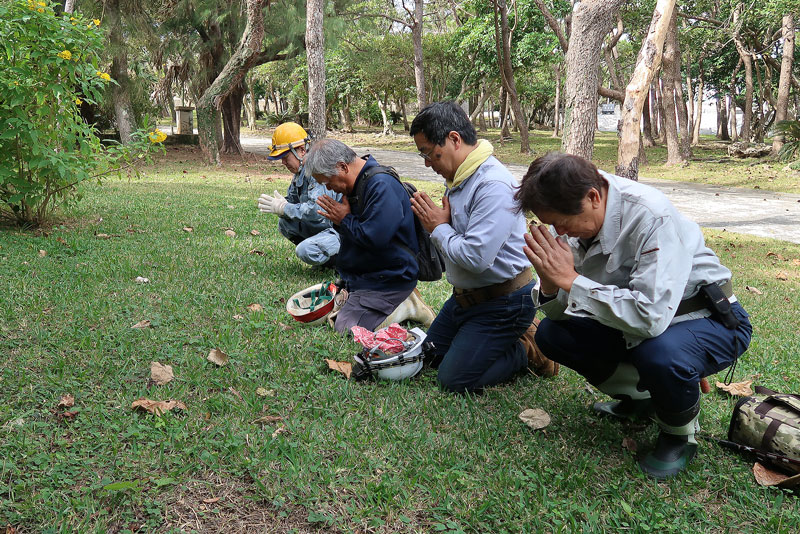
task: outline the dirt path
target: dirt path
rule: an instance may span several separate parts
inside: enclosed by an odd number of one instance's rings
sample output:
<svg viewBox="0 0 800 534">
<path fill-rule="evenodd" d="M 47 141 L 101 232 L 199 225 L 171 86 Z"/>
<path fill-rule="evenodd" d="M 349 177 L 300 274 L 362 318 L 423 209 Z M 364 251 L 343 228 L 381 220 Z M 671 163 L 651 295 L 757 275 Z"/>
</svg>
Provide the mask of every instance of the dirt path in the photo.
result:
<svg viewBox="0 0 800 534">
<path fill-rule="evenodd" d="M 680 211 L 704 227 L 743 233 L 800 243 L 800 195 L 670 181 L 640 177 L 641 182 L 655 187 L 664 192 Z M 425 167 L 424 162 L 416 153 L 365 147 L 353 147 L 358 154 L 370 153 L 382 164 L 395 167 L 402 177 L 443 183 L 442 179 L 431 170 Z M 242 138 L 244 150 L 266 154 L 270 139 Z M 515 177 L 519 179 L 525 174 L 526 167 L 512 164 L 507 166 Z"/>
</svg>

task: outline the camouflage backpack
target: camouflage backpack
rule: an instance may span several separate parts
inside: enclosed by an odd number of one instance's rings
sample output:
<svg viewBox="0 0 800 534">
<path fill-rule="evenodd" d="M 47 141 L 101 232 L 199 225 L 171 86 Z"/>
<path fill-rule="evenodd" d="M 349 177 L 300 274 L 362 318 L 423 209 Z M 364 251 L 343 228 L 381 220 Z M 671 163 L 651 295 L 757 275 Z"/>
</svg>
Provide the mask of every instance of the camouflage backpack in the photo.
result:
<svg viewBox="0 0 800 534">
<path fill-rule="evenodd" d="M 772 464 L 791 472 L 800 473 L 800 395 L 792 394 L 781 394 L 760 386 L 756 386 L 756 395 L 742 398 L 735 406 L 728 433 L 728 439 L 733 442 L 753 449 L 755 453 L 762 452 L 770 454 L 766 457 Z"/>
</svg>

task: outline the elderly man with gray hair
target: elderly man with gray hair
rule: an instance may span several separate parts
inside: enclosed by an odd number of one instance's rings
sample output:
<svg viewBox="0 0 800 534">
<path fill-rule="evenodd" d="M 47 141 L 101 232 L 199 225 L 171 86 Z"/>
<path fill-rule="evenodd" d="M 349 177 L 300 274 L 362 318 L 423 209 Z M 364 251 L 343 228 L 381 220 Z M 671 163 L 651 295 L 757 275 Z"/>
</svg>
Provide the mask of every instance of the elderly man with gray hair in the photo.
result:
<svg viewBox="0 0 800 534">
<path fill-rule="evenodd" d="M 383 170 L 372 156 L 357 157 L 351 148 L 338 140 L 324 139 L 316 142 L 305 158 L 305 169 L 317 182 L 342 195 L 341 202 L 327 196 L 320 196 L 317 200 L 320 214 L 330 220 L 339 234 L 341 243 L 336 266 L 349 293 L 347 301 L 336 316 L 335 329 L 341 333 L 348 332 L 352 326 L 360 326 L 374 331 L 415 289 L 418 278 L 418 265 L 409 251 L 418 252 L 418 245 L 409 197 L 400 181 Z"/>
</svg>

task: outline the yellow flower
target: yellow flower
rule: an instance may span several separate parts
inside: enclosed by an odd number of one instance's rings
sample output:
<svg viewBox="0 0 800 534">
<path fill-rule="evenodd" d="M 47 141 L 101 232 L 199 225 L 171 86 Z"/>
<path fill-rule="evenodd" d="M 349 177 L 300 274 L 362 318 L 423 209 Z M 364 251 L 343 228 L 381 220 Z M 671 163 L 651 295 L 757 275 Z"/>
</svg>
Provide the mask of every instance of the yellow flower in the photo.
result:
<svg viewBox="0 0 800 534">
<path fill-rule="evenodd" d="M 36 10 L 40 13 L 44 13 L 45 10 L 43 8 L 39 8 Z"/>
<path fill-rule="evenodd" d="M 45 7 L 46 5 L 46 3 L 44 2 L 37 2 L 39 6 Z"/>
<path fill-rule="evenodd" d="M 160 143 L 164 141 L 167 137 L 165 133 L 160 130 L 156 129 L 148 134 L 149 139 L 151 143 Z"/>
<path fill-rule="evenodd" d="M 92 22 L 96 25 L 94 26 L 99 26 L 101 23 L 102 22 L 98 19 L 93 19 L 93 21 Z"/>
<path fill-rule="evenodd" d="M 110 75 L 107 73 L 101 71 L 97 71 L 96 74 L 102 79 L 106 81 L 110 81 L 111 79 Z"/>
<path fill-rule="evenodd" d="M 73 17 L 70 17 L 69 19 L 70 21 L 74 21 L 77 20 Z"/>
<path fill-rule="evenodd" d="M 75 102 L 77 105 L 81 105 L 83 103 L 81 99 L 79 98 L 75 98 Z"/>
<path fill-rule="evenodd" d="M 63 58 L 61 59 L 70 60 L 72 57 L 72 53 L 68 50 L 62 50 L 64 51 L 57 53 L 58 57 Z"/>
</svg>

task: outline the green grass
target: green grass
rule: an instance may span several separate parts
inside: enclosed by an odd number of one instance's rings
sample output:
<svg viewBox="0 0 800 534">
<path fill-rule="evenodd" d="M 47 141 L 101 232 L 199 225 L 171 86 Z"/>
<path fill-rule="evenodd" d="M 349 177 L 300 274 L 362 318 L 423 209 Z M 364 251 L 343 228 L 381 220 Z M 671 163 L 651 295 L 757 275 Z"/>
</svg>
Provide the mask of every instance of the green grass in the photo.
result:
<svg viewBox="0 0 800 534">
<path fill-rule="evenodd" d="M 800 513 L 791 495 L 755 485 L 749 460 L 705 442 L 686 475 L 662 484 L 645 479 L 621 441 L 630 436 L 644 449 L 656 435 L 653 426 L 622 425 L 592 416 L 587 406 L 600 397 L 569 369 L 549 381 L 527 376 L 474 397 L 440 393 L 431 370 L 406 383 L 353 383 L 325 370 L 324 358 L 348 360 L 356 347 L 327 329 L 296 327 L 284 311 L 284 298 L 332 273 L 311 270 L 294 258 L 292 245 L 278 234 L 274 217 L 260 214 L 254 206 L 259 193 L 287 186 L 288 175 L 279 166 L 259 160 L 231 163 L 218 170 L 195 164 L 196 152 L 173 150 L 139 180 L 113 181 L 87 191 L 83 202 L 54 227 L 36 232 L 0 230 L 0 388 L 0 523 L 24 532 L 220 531 L 335 532 L 798 532 Z M 785 392 L 800 390 L 797 368 L 800 320 L 800 246 L 712 230 L 707 240 L 734 272 L 735 291 L 752 316 L 756 335 L 735 376 Z M 735 399 L 714 393 L 703 397 L 703 431 L 723 437 Z M 130 410 L 131 402 L 141 397 L 182 400 L 187 411 L 156 417 Z M 516 417 L 523 409 L 540 406 L 551 414 L 553 423 L 542 432 L 531 432 Z M 173 365 L 177 379 L 164 386 L 148 386 L 150 361 Z M 421 284 L 424 298 L 438 309 L 450 288 L 443 282 Z M 75 420 L 59 420 L 58 399 L 67 392 L 75 396 Z M 204 359 L 212 347 L 228 352 L 232 363 L 219 369 Z M 283 422 L 265 425 L 253 422 L 263 415 L 281 416 Z M 129 328 L 143 318 L 153 322 L 150 330 Z M 250 303 L 262 304 L 264 312 L 247 311 Z M 257 387 L 274 391 L 274 396 L 258 396 Z M 133 282 L 137 275 L 151 279 L 148 285 Z M 760 289 L 762 296 L 744 290 L 745 284 Z M 267 255 L 248 254 L 254 247 Z"/>
</svg>

